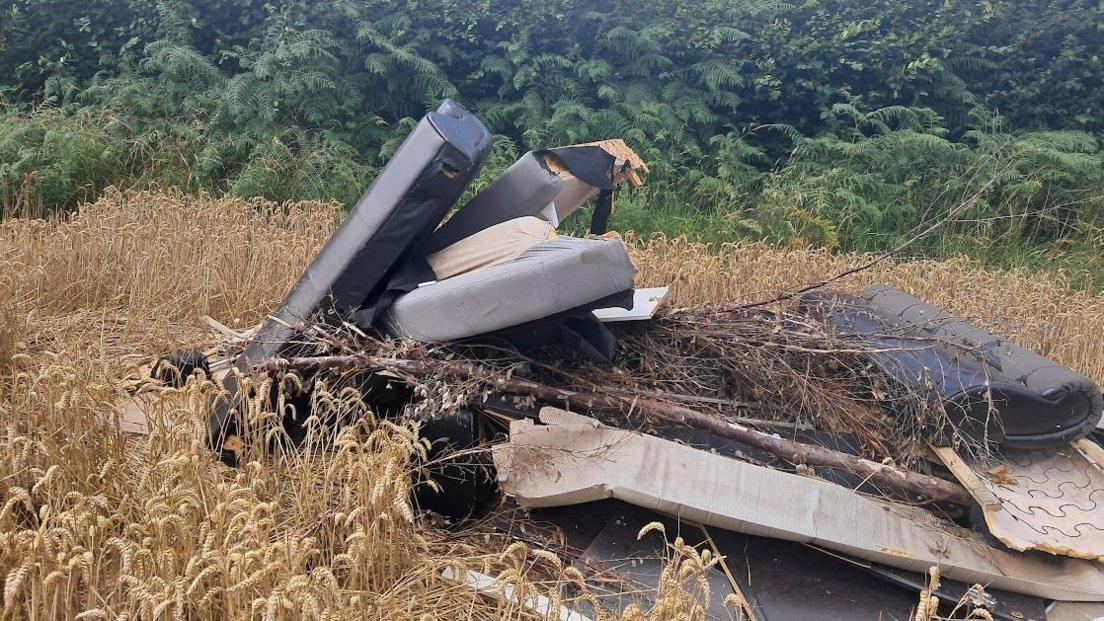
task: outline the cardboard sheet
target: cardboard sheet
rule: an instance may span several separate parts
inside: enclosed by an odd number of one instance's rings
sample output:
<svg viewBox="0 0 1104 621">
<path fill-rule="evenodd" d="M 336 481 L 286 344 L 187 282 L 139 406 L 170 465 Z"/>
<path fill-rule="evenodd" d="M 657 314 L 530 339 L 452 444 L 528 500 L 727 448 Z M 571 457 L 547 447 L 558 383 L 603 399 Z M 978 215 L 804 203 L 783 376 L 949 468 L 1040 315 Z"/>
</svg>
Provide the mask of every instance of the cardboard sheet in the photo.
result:
<svg viewBox="0 0 1104 621">
<path fill-rule="evenodd" d="M 167 390 L 149 381 L 149 367 L 142 367 L 139 371 L 139 376 L 128 380 L 121 388 L 125 395 L 120 401 L 117 411 L 119 428 L 123 433 L 139 435 L 149 435 L 151 426 L 159 422 L 178 420 L 179 416 L 168 416 L 169 413 L 188 407 L 186 392 L 178 390 Z M 216 331 L 227 339 L 217 348 L 209 349 L 203 353 L 209 358 L 209 365 L 212 371 L 211 381 L 221 384 L 230 371 L 232 359 L 220 351 L 225 347 L 244 340 L 257 331 L 255 327 L 239 333 L 208 317 L 206 319 Z M 196 437 L 201 437 L 204 431 L 201 426 L 196 426 L 194 430 Z M 235 334 L 233 338 L 228 338 L 224 331 Z"/>
<path fill-rule="evenodd" d="M 986 545 L 977 534 L 942 522 L 924 510 L 879 503 L 833 484 L 711 454 L 648 435 L 600 426 L 596 421 L 562 419 L 563 425 L 537 425 L 528 420 L 512 422 L 509 442 L 495 447 L 494 458 L 503 490 L 527 508 L 577 504 L 611 497 L 684 519 L 739 532 L 807 543 L 890 566 L 923 573 L 936 564 L 948 578 L 1047 598 L 1072 601 L 1104 601 L 1104 563 L 1058 557 L 1042 558 L 1008 552 Z"/>
<path fill-rule="evenodd" d="M 1020 551 L 1035 550 L 1078 558 L 1104 560 L 1104 470 L 1097 466 L 1073 443 L 1060 448 L 1040 450 L 1006 450 L 1001 455 L 987 458 L 970 458 L 957 455 L 953 450 L 943 447 L 935 449 L 936 454 L 978 501 L 990 532 L 1009 548 Z"/>
<path fill-rule="evenodd" d="M 119 429 L 125 433 L 140 435 L 147 435 L 149 431 L 149 422 L 153 415 L 156 400 L 161 398 L 155 395 L 135 395 L 125 401 L 119 411 Z"/>
<path fill-rule="evenodd" d="M 393 335 L 425 342 L 447 342 L 518 326 L 599 301 L 632 288 L 635 271 L 623 242 L 616 240 L 583 239 L 561 236 L 533 246 L 512 261 L 486 267 L 421 287 L 397 299 L 386 316 L 387 327 Z"/>
<path fill-rule="evenodd" d="M 174 429 L 191 425 L 190 432 L 198 438 L 203 437 L 204 429 L 197 417 L 190 416 L 188 398 L 187 394 L 181 390 L 158 390 L 138 393 L 124 400 L 117 411 L 119 429 L 124 433 L 136 435 L 148 435 L 155 426 L 160 425 L 169 426 Z"/>
</svg>

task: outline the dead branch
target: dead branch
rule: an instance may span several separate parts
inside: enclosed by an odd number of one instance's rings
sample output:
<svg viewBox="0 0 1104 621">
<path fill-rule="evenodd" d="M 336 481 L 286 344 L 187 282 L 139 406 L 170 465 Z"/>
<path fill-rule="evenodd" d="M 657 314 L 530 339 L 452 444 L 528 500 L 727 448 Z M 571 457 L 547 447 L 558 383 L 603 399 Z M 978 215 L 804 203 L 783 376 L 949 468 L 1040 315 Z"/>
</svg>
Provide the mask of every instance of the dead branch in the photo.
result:
<svg viewBox="0 0 1104 621">
<path fill-rule="evenodd" d="M 632 410 L 674 423 L 683 424 L 763 450 L 795 464 L 842 469 L 856 474 L 873 483 L 894 489 L 913 498 L 968 506 L 973 501 L 968 492 L 957 483 L 815 445 L 809 445 L 756 430 L 684 407 L 650 399 L 629 399 L 612 393 L 582 392 L 563 390 L 527 380 L 502 376 L 472 363 L 449 361 L 426 361 L 384 358 L 365 354 L 350 354 L 312 357 L 272 359 L 259 366 L 259 370 L 276 371 L 320 369 L 389 371 L 393 373 L 416 376 L 437 373 L 459 380 L 484 382 L 503 392 L 532 397 L 545 401 L 562 403 L 584 411 L 610 411 L 623 413 Z"/>
</svg>

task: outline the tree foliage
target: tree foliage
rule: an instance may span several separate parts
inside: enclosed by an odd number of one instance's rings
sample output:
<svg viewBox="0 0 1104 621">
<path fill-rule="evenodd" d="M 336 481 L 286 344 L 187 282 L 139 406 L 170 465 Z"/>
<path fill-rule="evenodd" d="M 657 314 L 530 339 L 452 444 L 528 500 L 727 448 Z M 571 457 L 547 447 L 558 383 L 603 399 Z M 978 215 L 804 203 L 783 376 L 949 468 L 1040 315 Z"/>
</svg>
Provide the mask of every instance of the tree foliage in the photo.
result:
<svg viewBox="0 0 1104 621">
<path fill-rule="evenodd" d="M 618 136 L 626 139 L 654 168 L 648 186 L 621 203 L 628 225 L 669 228 L 645 211 L 683 215 L 720 237 L 754 236 L 782 242 L 866 249 L 885 248 L 997 176 L 968 220 L 954 225 L 958 235 L 1003 234 L 1026 240 L 1060 240 L 1097 225 L 1104 193 L 1104 161 L 1099 138 L 1104 129 L 1104 4 L 1079 0 L 919 0 L 512 0 L 508 2 L 443 0 L 266 0 L 1 0 L 0 5 L 0 91 L 7 99 L 0 136 L 0 177 L 12 188 L 34 171 L 40 201 L 68 207 L 107 184 L 170 185 L 276 198 L 335 198 L 350 204 L 407 133 L 415 117 L 451 96 L 479 113 L 499 137 L 500 166 L 525 149 Z"/>
</svg>

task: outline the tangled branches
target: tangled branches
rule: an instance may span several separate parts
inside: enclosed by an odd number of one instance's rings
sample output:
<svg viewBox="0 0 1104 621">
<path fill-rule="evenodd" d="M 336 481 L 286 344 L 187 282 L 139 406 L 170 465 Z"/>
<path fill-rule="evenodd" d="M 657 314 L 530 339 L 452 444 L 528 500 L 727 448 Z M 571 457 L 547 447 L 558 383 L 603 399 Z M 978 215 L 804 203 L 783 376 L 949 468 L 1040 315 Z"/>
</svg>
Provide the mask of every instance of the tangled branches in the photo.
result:
<svg viewBox="0 0 1104 621">
<path fill-rule="evenodd" d="M 596 365 L 563 350 L 546 350 L 533 359 L 506 347 L 478 344 L 430 345 L 379 339 L 347 330 L 312 330 L 297 359 L 316 361 L 308 365 L 338 371 L 329 382 L 371 390 L 370 369 L 381 370 L 414 389 L 408 413 L 424 418 L 478 401 L 501 388 L 503 380 L 518 380 L 565 393 L 600 395 L 630 412 L 641 399 L 737 422 L 755 422 L 781 428 L 827 431 L 855 438 L 865 457 L 913 463 L 942 418 L 931 403 L 871 365 L 868 350 L 842 343 L 828 326 L 811 317 L 783 309 L 747 311 L 715 306 L 668 311 L 646 325 L 618 328 L 619 346 L 613 365 Z M 354 356 L 345 362 L 334 362 L 334 357 Z"/>
<path fill-rule="evenodd" d="M 414 397 L 405 410 L 419 417 L 477 402 L 490 394 L 512 395 L 529 401 L 565 405 L 577 411 L 621 415 L 621 426 L 657 422 L 688 426 L 759 449 L 793 463 L 847 470 L 870 482 L 921 500 L 969 503 L 969 496 L 956 484 L 894 466 L 893 461 L 910 461 L 922 444 L 921 434 L 910 432 L 867 398 L 877 378 L 862 361 L 862 351 L 833 348 L 831 335 L 814 323 L 783 313 L 735 313 L 722 309 L 670 312 L 645 334 L 622 334 L 622 360 L 614 367 L 596 367 L 562 352 L 547 352 L 542 362 L 485 345 L 420 345 L 316 331 L 314 354 L 274 359 L 259 368 L 268 371 L 310 370 L 350 383 L 381 376 L 400 380 L 413 388 Z M 873 460 L 751 428 L 731 418 L 731 401 L 715 396 L 724 390 L 735 396 L 744 394 L 756 397 L 755 408 L 779 422 L 802 422 L 814 428 L 853 434 Z"/>
</svg>

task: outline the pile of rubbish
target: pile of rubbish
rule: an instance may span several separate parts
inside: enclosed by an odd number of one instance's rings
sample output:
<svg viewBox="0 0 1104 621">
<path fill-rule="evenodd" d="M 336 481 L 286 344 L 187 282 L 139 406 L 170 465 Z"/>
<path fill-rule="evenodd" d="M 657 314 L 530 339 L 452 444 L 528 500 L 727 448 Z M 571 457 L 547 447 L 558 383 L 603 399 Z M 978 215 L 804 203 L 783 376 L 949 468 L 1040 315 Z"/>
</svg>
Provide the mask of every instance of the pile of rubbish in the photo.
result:
<svg viewBox="0 0 1104 621">
<path fill-rule="evenodd" d="M 622 140 L 612 140 L 529 152 L 466 204 L 451 212 L 489 154 L 492 138 L 480 119 L 449 100 L 421 120 L 273 314 L 261 326 L 243 334 L 215 324 L 224 339 L 211 357 L 193 355 L 169 361 L 185 375 L 198 368 L 224 385 L 205 434 L 212 448 L 233 464 L 250 431 L 240 414 L 245 377 L 295 375 L 304 396 L 314 381 L 355 389 L 377 413 L 416 417 L 433 444 L 439 490 L 426 488 L 419 506 L 458 521 L 479 515 L 507 534 L 562 554 L 589 577 L 600 597 L 589 605 L 617 610 L 645 599 L 661 578 L 662 550 L 636 535 L 645 524 L 663 522 L 667 536 L 712 550 L 722 561 L 706 570 L 711 594 L 707 618 L 767 620 L 917 618 L 916 592 L 999 619 L 1087 619 L 1103 615 L 1104 569 L 1104 460 L 1101 389 L 1089 379 L 900 291 L 877 285 L 859 295 L 814 291 L 769 305 L 664 308 L 665 287 L 635 289 L 635 270 L 622 240 L 606 230 L 620 184 L 641 185 L 649 168 Z M 588 202 L 595 204 L 586 237 L 561 236 L 556 229 Z M 447 454 L 491 445 L 482 464 L 449 465 Z M 311 404 L 306 396 L 283 417 L 291 439 Z M 142 406 L 137 400 L 123 409 L 123 429 L 143 431 Z M 499 592 L 485 575 L 451 576 L 478 589 Z M 595 610 L 547 611 L 553 616 L 583 620 Z"/>
</svg>

